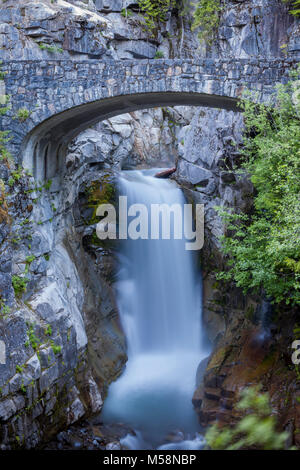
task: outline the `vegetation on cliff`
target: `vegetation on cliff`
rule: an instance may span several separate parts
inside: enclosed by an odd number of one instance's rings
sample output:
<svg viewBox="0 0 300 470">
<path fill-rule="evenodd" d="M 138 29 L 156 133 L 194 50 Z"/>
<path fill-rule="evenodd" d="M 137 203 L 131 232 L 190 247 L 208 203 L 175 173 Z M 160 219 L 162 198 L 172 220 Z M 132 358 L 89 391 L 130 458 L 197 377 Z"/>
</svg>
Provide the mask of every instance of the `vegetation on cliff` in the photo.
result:
<svg viewBox="0 0 300 470">
<path fill-rule="evenodd" d="M 229 270 L 219 274 L 219 278 L 232 279 L 245 291 L 253 289 L 259 292 L 263 289 L 276 304 L 283 301 L 287 304 L 300 304 L 300 125 L 300 83 L 297 79 L 299 71 L 294 73 L 288 84 L 279 86 L 277 90 L 275 107 L 259 105 L 247 99 L 242 102 L 245 120 L 244 155 L 243 170 L 249 173 L 256 192 L 252 213 L 233 213 L 220 210 L 227 224 L 227 233 L 222 239 L 223 250 L 228 257 Z"/>
<path fill-rule="evenodd" d="M 259 393 L 259 387 L 251 387 L 243 390 L 241 394 L 240 400 L 236 406 L 236 410 L 247 414 L 233 427 L 222 427 L 217 423 L 211 426 L 207 432 L 205 438 L 210 449 L 217 450 L 235 450 L 246 449 L 275 450 L 284 449 L 288 436 L 288 432 L 277 432 L 275 417 L 271 415 L 272 410 L 269 404 L 269 395 L 266 393 Z"/>
<path fill-rule="evenodd" d="M 292 10 L 290 10 L 290 13 L 297 17 L 300 17 L 300 0 L 294 0 L 296 1 L 292 2 Z M 285 2 L 290 4 L 291 3 L 290 0 L 284 0 Z"/>
<path fill-rule="evenodd" d="M 180 15 L 185 15 L 188 11 L 192 11 L 193 19 L 192 30 L 199 29 L 199 34 L 198 35 L 200 40 L 205 41 L 208 45 L 212 42 L 214 34 L 219 24 L 221 7 L 221 0 L 199 0 L 195 3 L 191 2 L 188 0 L 139 0 L 138 3 L 141 11 L 144 17 L 145 25 L 152 35 L 160 22 L 166 21 L 168 11 L 172 8 L 176 8 Z"/>
</svg>

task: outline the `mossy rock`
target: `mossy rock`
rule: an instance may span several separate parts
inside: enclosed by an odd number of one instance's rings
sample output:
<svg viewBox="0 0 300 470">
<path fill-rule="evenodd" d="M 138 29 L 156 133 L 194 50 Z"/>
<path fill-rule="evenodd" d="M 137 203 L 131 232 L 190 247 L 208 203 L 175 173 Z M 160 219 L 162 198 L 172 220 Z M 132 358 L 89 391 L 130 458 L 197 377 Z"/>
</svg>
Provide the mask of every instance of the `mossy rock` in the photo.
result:
<svg viewBox="0 0 300 470">
<path fill-rule="evenodd" d="M 217 350 L 212 356 L 211 359 L 208 364 L 207 369 L 217 368 L 221 367 L 226 358 L 231 351 L 231 347 L 229 346 L 225 346 L 227 347 L 222 347 Z"/>
<path fill-rule="evenodd" d="M 86 201 L 84 207 L 92 210 L 88 211 L 88 217 L 85 221 L 87 225 L 93 225 L 99 222 L 99 218 L 96 214 L 98 207 L 103 204 L 111 204 L 116 205 L 117 198 L 116 197 L 117 193 L 116 188 L 114 177 L 111 173 L 107 173 L 99 180 L 95 180 L 85 187 L 85 191 Z"/>
</svg>

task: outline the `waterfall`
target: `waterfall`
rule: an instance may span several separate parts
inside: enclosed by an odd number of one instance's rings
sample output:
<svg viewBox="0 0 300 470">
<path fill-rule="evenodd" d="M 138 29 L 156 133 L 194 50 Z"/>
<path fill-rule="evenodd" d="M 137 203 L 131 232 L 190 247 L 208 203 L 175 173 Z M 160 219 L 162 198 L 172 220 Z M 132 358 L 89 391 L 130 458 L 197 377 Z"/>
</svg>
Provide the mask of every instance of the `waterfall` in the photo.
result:
<svg viewBox="0 0 300 470">
<path fill-rule="evenodd" d="M 206 354 L 201 345 L 201 280 L 196 268 L 193 253 L 185 249 L 185 239 L 159 240 L 125 240 L 121 242 L 119 258 L 119 273 L 116 285 L 118 304 L 121 320 L 127 340 L 128 352 L 128 360 L 125 370 L 120 378 L 110 386 L 102 415 L 104 421 L 125 423 L 142 433 L 144 439 L 153 446 L 158 446 L 169 432 L 180 430 L 189 439 L 198 429 L 197 419 L 191 401 L 195 386 L 195 379 L 197 367 Z M 120 194 L 128 197 L 128 206 L 134 203 L 144 204 L 150 211 L 150 204 L 178 204 L 182 207 L 185 202 L 184 195 L 173 181 L 154 178 L 155 170 L 124 171 L 119 180 Z"/>
</svg>

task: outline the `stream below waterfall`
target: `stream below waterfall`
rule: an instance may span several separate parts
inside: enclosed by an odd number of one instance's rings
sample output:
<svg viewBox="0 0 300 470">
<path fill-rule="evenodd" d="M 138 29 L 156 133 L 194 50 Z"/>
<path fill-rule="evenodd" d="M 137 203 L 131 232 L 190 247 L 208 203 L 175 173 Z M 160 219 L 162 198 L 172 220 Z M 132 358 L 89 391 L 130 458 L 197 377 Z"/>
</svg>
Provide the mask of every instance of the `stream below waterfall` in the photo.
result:
<svg viewBox="0 0 300 470">
<path fill-rule="evenodd" d="M 185 250 L 185 239 L 174 239 L 172 235 L 176 230 L 177 218 L 171 218 L 173 226 L 170 239 L 127 239 L 120 242 L 118 279 L 116 285 L 117 299 L 122 325 L 127 339 L 128 359 L 124 372 L 109 388 L 102 413 L 103 423 L 123 423 L 134 429 L 135 435 L 129 434 L 120 442 L 129 449 L 200 449 L 203 445 L 203 438 L 191 400 L 196 386 L 196 371 L 200 362 L 209 352 L 203 345 L 201 322 L 201 275 L 196 266 L 197 252 Z M 147 170 L 123 171 L 119 179 L 119 194 L 127 197 L 128 207 L 133 204 L 142 204 L 150 210 L 151 204 L 179 204 L 182 208 L 186 201 L 183 194 L 174 181 L 153 177 L 158 169 Z M 170 434 L 177 436 L 171 444 L 168 438 Z M 135 217 L 128 217 L 128 224 Z"/>
</svg>

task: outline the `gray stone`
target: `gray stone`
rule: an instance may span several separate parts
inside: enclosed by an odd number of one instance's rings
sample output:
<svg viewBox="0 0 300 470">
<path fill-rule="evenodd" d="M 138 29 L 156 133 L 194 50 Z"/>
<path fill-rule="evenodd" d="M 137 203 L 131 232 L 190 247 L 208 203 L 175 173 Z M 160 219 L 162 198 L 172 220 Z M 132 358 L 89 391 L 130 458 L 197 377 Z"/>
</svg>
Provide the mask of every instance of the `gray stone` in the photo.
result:
<svg viewBox="0 0 300 470">
<path fill-rule="evenodd" d="M 95 0 L 95 6 L 98 11 L 105 12 L 119 12 L 122 10 L 123 6 L 123 0 Z"/>
<path fill-rule="evenodd" d="M 1 272 L 0 270 L 0 287 L 1 297 L 9 307 L 13 304 L 15 296 L 14 295 L 14 291 L 12 285 L 12 280 L 11 273 L 7 272 Z"/>
<path fill-rule="evenodd" d="M 35 447 L 49 433 L 54 433 L 91 412 L 98 413 L 102 406 L 102 399 L 96 383 L 107 384 L 122 372 L 126 358 L 126 347 L 111 286 L 114 270 L 114 257 L 111 251 L 84 245 L 83 237 L 92 235 L 95 227 L 84 225 L 79 201 L 85 198 L 85 188 L 93 180 L 101 180 L 120 168 L 152 165 L 163 156 L 168 166 L 173 166 L 179 155 L 178 168 L 184 166 L 183 182 L 188 188 L 198 180 L 198 187 L 186 191 L 194 201 L 205 204 L 206 241 L 203 258 L 219 252 L 218 238 L 225 230 L 214 209 L 215 205 L 234 204 L 242 209 L 253 190 L 246 176 L 231 185 L 227 174 L 239 155 L 242 121 L 235 113 L 202 108 L 209 105 L 236 110 L 236 101 L 244 87 L 258 91 L 260 101 L 267 102 L 275 83 L 286 80 L 288 68 L 297 62 L 297 24 L 281 3 L 263 0 L 258 7 L 249 1 L 230 3 L 222 10 L 217 42 L 209 50 L 199 45 L 189 26 L 189 17 L 179 18 L 171 14 L 154 39 L 150 39 L 138 20 L 136 2 L 124 0 L 122 7 L 130 7 L 133 15 L 126 18 L 113 11 L 120 11 L 121 2 L 98 2 L 99 14 L 91 1 L 51 2 L 22 0 L 3 5 L 0 12 L 0 58 L 4 59 L 5 81 L 13 109 L 1 118 L 3 129 L 10 129 L 13 139 L 8 143 L 16 162 L 35 169 L 35 177 L 15 184 L 9 200 L 13 225 L 0 224 L 0 271 L 5 274 L 0 287 L 10 286 L 10 273 L 24 274 L 26 256 L 33 254 L 37 257 L 30 265 L 27 275 L 30 280 L 22 309 L 17 311 L 12 297 L 12 313 L 1 322 L 0 337 L 6 347 L 6 364 L 0 364 L 0 384 L 2 391 L 0 410 L 2 448 L 15 446 L 15 435 L 24 435 L 25 448 Z M 30 344 L 26 347 L 30 324 L 40 342 L 40 364 Z M 51 190 L 28 193 L 30 181 L 39 185 L 50 178 L 52 182 Z M 9 230 L 21 233 L 20 245 L 9 250 Z M 15 112 L 23 106 L 32 112 L 24 123 L 15 118 Z M 218 325 L 218 335 L 222 334 L 224 317 L 219 315 L 206 323 Z M 45 393 L 42 401 L 34 406 L 31 413 L 23 413 L 26 407 L 36 403 L 40 394 L 39 386 Z M 6 181 L 10 176 L 8 168 L 0 162 L 0 177 Z M 77 136 L 78 132 L 104 118 L 110 119 Z M 166 60 L 151 60 L 157 49 L 164 52 Z M 26 234 L 19 222 L 30 217 L 30 229 Z M 58 146 L 63 142 L 63 150 L 71 140 L 66 159 Z M 62 347 L 60 354 L 54 354 L 50 341 Z M 162 109 L 136 110 L 145 105 L 165 107 Z M 38 42 L 57 49 L 51 52 L 39 47 Z M 16 365 L 27 365 L 21 375 L 16 373 Z M 177 103 L 187 104 L 174 110 L 164 108 Z M 287 42 L 287 59 L 279 46 Z M 19 393 L 22 382 L 26 389 L 26 396 Z M 51 334 L 44 332 L 51 322 Z M 7 423 L 18 410 L 20 415 Z M 126 114 L 122 117 L 111 117 L 121 112 Z M 88 340 L 90 356 L 85 355 Z M 178 35 L 178 20 L 183 34 Z M 196 110 L 188 105 L 202 106 Z M 70 390 L 67 398 L 63 391 Z M 213 340 L 216 332 L 210 331 Z M 37 157 L 34 164 L 34 149 Z"/>
<path fill-rule="evenodd" d="M 210 171 L 205 169 L 198 166 L 182 160 L 179 163 L 177 170 L 179 179 L 183 181 L 188 182 L 194 185 L 198 185 L 204 187 L 206 187 L 213 175 Z"/>
<path fill-rule="evenodd" d="M 106 450 L 111 451 L 120 450 L 121 448 L 121 446 L 119 442 L 110 442 L 112 443 L 108 443 L 105 448 Z"/>
<path fill-rule="evenodd" d="M 7 399 L 3 401 L 0 401 L 0 423 L 1 421 L 3 422 L 7 421 L 16 413 L 17 409 L 15 404 L 13 400 L 9 399 Z"/>
<path fill-rule="evenodd" d="M 76 398 L 71 404 L 67 410 L 68 424 L 71 424 L 75 422 L 85 414 L 85 410 L 83 405 L 79 398 Z"/>
<path fill-rule="evenodd" d="M 39 382 L 40 392 L 42 393 L 50 388 L 51 385 L 58 379 L 59 375 L 59 370 L 57 362 L 50 367 L 44 371 L 41 375 Z"/>
<path fill-rule="evenodd" d="M 26 364 L 26 371 L 29 373 L 33 380 L 35 380 L 39 378 L 41 373 L 41 365 L 38 357 L 37 354 L 34 354 L 29 360 Z"/>
<path fill-rule="evenodd" d="M 138 41 L 130 41 L 126 40 L 128 41 L 123 41 L 116 45 L 116 49 L 119 57 L 122 59 L 128 59 L 132 58 L 137 59 L 152 59 L 155 55 L 157 48 L 156 46 L 148 42 L 142 40 Z"/>
</svg>

